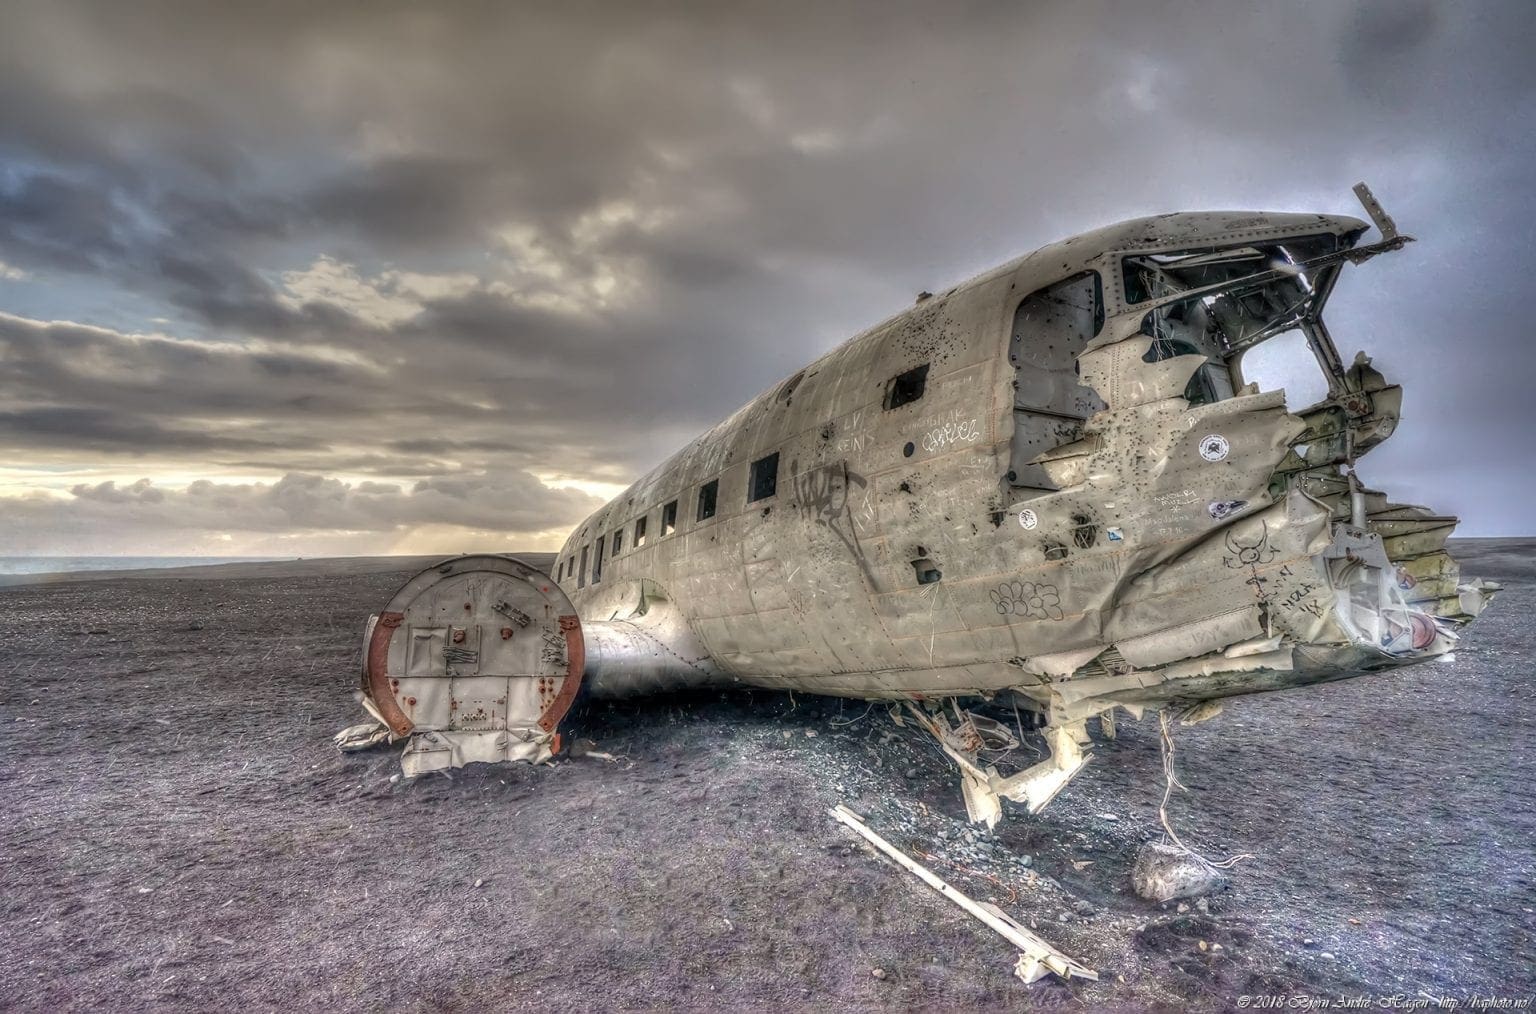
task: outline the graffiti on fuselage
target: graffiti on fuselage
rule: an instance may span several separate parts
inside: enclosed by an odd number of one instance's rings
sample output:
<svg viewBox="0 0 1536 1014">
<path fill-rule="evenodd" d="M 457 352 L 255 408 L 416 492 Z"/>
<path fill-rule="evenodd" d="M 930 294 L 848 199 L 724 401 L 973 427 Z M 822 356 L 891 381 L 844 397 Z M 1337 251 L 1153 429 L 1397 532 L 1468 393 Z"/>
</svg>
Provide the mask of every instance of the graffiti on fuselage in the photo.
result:
<svg viewBox="0 0 1536 1014">
<path fill-rule="evenodd" d="M 797 505 L 802 517 L 834 533 L 844 544 L 873 586 L 873 579 L 853 515 L 854 489 L 867 490 L 868 482 L 864 476 L 850 470 L 845 460 L 814 467 L 800 474 L 797 461 L 791 463 L 791 469 L 796 473 L 794 478 Z"/>
</svg>

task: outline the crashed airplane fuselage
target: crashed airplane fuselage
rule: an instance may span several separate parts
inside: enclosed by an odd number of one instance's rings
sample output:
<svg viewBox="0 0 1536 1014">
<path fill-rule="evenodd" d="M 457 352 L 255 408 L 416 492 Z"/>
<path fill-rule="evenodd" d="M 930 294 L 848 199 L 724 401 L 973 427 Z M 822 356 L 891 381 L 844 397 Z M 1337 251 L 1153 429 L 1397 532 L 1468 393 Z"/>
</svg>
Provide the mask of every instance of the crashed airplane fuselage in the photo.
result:
<svg viewBox="0 0 1536 1014">
<path fill-rule="evenodd" d="M 561 548 L 551 576 L 494 556 L 451 561 L 404 589 L 370 633 L 366 703 L 408 746 L 407 771 L 481 760 L 547 757 L 576 690 L 613 695 L 687 686 L 743 685 L 912 703 L 981 695 L 1026 706 L 1039 715 L 1054 756 L 1010 778 L 976 764 L 977 730 L 963 711 L 912 709 L 962 768 L 973 817 L 995 821 L 998 795 L 1042 806 L 1084 761 L 1085 719 L 1309 684 L 1445 654 L 1493 589 L 1463 582 L 1443 545 L 1457 521 L 1363 487 L 1354 462 L 1395 430 L 1402 394 L 1361 356 L 1344 365 L 1321 316 L 1343 268 L 1406 243 L 1365 190 L 1361 193 L 1384 238 L 1362 245 L 1367 222 L 1334 215 L 1227 212 L 1173 214 L 1121 223 L 1051 245 L 916 305 L 845 343 L 753 400 L 590 516 Z M 1326 399 L 1287 407 L 1284 390 L 1261 390 L 1243 374 L 1247 352 L 1285 332 L 1301 332 L 1329 385 Z"/>
</svg>

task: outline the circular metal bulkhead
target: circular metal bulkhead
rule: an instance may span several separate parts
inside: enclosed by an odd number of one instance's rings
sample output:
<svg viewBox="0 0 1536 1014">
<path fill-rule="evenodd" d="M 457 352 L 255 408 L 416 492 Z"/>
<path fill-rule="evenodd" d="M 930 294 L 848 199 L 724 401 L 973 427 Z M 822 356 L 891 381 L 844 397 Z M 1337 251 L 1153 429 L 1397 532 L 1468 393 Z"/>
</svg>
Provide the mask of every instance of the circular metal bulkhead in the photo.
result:
<svg viewBox="0 0 1536 1014">
<path fill-rule="evenodd" d="M 477 761 L 542 760 L 559 750 L 558 726 L 576 698 L 584 668 L 584 641 L 576 609 L 555 581 L 545 573 L 509 556 L 475 555 L 447 560 L 414 576 L 395 595 L 373 623 L 366 638 L 364 689 L 376 713 L 397 736 L 411 736 L 405 760 L 408 774 Z"/>
</svg>

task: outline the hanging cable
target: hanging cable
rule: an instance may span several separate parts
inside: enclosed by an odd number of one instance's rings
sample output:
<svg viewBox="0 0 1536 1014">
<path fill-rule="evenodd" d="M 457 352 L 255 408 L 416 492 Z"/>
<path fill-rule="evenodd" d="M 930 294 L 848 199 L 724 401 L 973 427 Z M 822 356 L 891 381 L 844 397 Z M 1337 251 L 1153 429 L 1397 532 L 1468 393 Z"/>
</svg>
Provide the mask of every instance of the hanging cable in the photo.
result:
<svg viewBox="0 0 1536 1014">
<path fill-rule="evenodd" d="M 1175 747 L 1168 717 L 1168 709 L 1159 709 L 1163 771 L 1165 775 L 1165 790 L 1159 808 L 1159 817 L 1166 836 L 1172 845 L 1215 869 L 1229 869 L 1242 860 L 1255 858 L 1250 854 L 1240 853 L 1219 861 L 1213 861 L 1183 843 L 1173 829 L 1167 813 L 1167 805 L 1176 786 L 1183 791 L 1189 791 L 1177 778 L 1174 761 Z"/>
</svg>

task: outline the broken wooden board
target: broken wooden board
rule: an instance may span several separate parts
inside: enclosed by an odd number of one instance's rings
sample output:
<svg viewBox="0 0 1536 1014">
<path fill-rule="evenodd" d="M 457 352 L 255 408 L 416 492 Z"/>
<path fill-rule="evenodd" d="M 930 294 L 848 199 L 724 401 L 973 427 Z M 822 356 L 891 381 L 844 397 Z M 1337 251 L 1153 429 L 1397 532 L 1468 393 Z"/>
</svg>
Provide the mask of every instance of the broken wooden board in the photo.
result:
<svg viewBox="0 0 1536 1014">
<path fill-rule="evenodd" d="M 978 903 L 891 844 L 867 826 L 853 811 L 842 805 L 828 810 L 830 816 L 849 827 L 937 891 L 1012 943 L 1023 951 L 1014 970 L 1027 984 L 1037 981 L 1049 972 L 1066 979 L 1074 976 L 1097 981 L 1098 974 L 1055 948 L 994 906 Z"/>
</svg>

